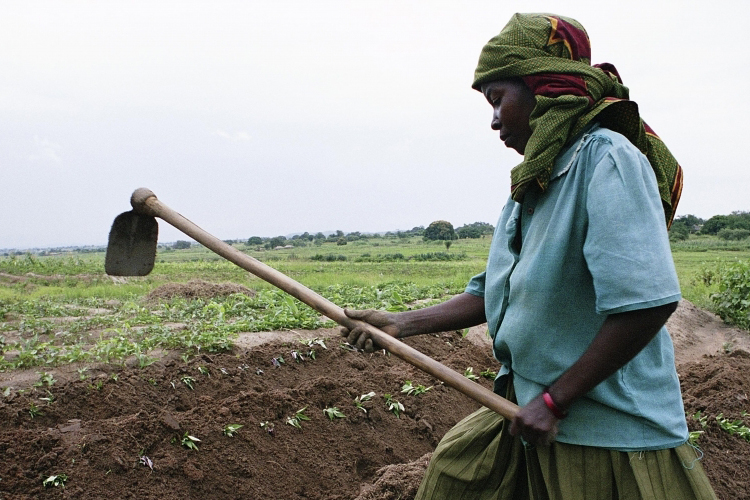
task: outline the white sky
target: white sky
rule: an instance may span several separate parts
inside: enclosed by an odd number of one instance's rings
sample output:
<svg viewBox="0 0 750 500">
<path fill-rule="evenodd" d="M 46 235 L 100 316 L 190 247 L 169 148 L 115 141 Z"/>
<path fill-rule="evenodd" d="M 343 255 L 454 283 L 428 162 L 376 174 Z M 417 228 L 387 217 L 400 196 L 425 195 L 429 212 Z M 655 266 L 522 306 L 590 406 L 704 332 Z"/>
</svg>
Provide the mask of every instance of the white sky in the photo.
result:
<svg viewBox="0 0 750 500">
<path fill-rule="evenodd" d="M 150 187 L 163 202 L 222 239 L 334 230 L 371 232 L 410 228 L 444 218 L 457 226 L 477 221 L 495 223 L 509 192 L 509 172 L 522 158 L 504 147 L 490 127 L 491 108 L 470 85 L 481 46 L 501 29 L 515 11 L 551 12 L 576 18 L 584 24 L 592 41 L 593 62 L 614 62 L 646 120 L 666 142 L 685 170 L 685 187 L 677 215 L 692 213 L 704 218 L 750 208 L 746 120 L 750 112 L 745 86 L 750 79 L 747 33 L 750 4 L 747 0 L 617 2 L 574 0 L 536 1 L 302 1 L 122 2 L 88 1 L 0 2 L 0 249 L 105 244 L 113 217 L 129 208 L 129 196 L 136 187 Z M 186 237 L 161 222 L 161 242 Z"/>
</svg>

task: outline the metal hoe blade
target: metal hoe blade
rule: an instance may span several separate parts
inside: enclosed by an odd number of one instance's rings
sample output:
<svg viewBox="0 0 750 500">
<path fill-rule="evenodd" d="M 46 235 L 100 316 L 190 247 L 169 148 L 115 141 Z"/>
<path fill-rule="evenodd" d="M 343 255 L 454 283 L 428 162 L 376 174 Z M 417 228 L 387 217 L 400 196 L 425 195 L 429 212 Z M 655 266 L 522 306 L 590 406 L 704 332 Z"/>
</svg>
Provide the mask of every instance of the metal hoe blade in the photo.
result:
<svg viewBox="0 0 750 500">
<path fill-rule="evenodd" d="M 118 215 L 114 221 L 110 232 L 105 260 L 105 270 L 108 275 L 117 276 L 144 276 L 150 273 L 154 266 L 158 235 L 158 225 L 156 219 L 151 216 L 139 214 L 133 211 L 129 211 Z"/>
</svg>

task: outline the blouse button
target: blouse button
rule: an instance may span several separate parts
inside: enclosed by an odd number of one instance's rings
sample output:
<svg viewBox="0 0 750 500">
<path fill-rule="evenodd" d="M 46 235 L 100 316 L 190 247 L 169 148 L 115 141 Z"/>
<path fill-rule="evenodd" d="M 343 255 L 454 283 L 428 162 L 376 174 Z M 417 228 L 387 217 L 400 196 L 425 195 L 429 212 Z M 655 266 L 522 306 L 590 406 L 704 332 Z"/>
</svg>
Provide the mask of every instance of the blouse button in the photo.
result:
<svg viewBox="0 0 750 500">
<path fill-rule="evenodd" d="M 529 215 L 533 215 L 534 211 L 534 208 L 533 207 L 529 207 L 527 210 L 527 214 Z"/>
</svg>

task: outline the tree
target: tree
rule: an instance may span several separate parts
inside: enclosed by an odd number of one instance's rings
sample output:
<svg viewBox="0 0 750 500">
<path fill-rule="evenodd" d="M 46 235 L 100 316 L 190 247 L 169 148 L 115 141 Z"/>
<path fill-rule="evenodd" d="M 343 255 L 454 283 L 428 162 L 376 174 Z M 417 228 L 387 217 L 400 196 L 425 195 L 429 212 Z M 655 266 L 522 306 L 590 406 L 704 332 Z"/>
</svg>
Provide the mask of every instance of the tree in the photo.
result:
<svg viewBox="0 0 750 500">
<path fill-rule="evenodd" d="M 494 226 L 484 222 L 476 222 L 471 224 L 467 224 L 456 229 L 457 238 L 479 238 L 485 235 L 492 235 L 494 232 Z"/>
<path fill-rule="evenodd" d="M 173 248 L 176 249 L 187 249 L 191 247 L 191 243 L 187 241 L 182 240 L 178 240 L 173 244 Z"/>
<path fill-rule="evenodd" d="M 263 242 L 262 238 L 258 236 L 252 236 L 254 237 L 250 237 L 247 241 L 247 245 L 250 246 L 257 245 L 261 245 Z"/>
<path fill-rule="evenodd" d="M 456 239 L 455 231 L 452 224 L 450 222 L 443 220 L 439 220 L 431 223 L 425 230 L 423 237 L 423 239 L 427 241 L 432 240 L 451 240 Z"/>
<path fill-rule="evenodd" d="M 286 245 L 286 237 L 282 236 L 279 236 L 272 238 L 263 246 L 267 249 L 272 249 L 278 246 L 282 246 Z"/>
</svg>

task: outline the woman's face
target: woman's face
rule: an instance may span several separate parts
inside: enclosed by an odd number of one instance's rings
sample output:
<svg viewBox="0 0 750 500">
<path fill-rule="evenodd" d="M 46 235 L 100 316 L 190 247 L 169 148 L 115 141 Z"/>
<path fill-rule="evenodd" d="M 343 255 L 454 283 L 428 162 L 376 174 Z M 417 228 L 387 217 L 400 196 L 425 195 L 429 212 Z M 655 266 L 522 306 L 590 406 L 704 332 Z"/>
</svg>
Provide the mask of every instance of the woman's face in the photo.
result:
<svg viewBox="0 0 750 500">
<path fill-rule="evenodd" d="M 536 104 L 535 96 L 529 88 L 520 79 L 497 80 L 483 85 L 481 90 L 493 108 L 493 115 L 491 125 L 491 129 L 499 131 L 499 138 L 504 142 L 505 146 L 516 150 L 519 154 L 523 155 L 532 131 L 529 124 L 530 116 Z"/>
</svg>

